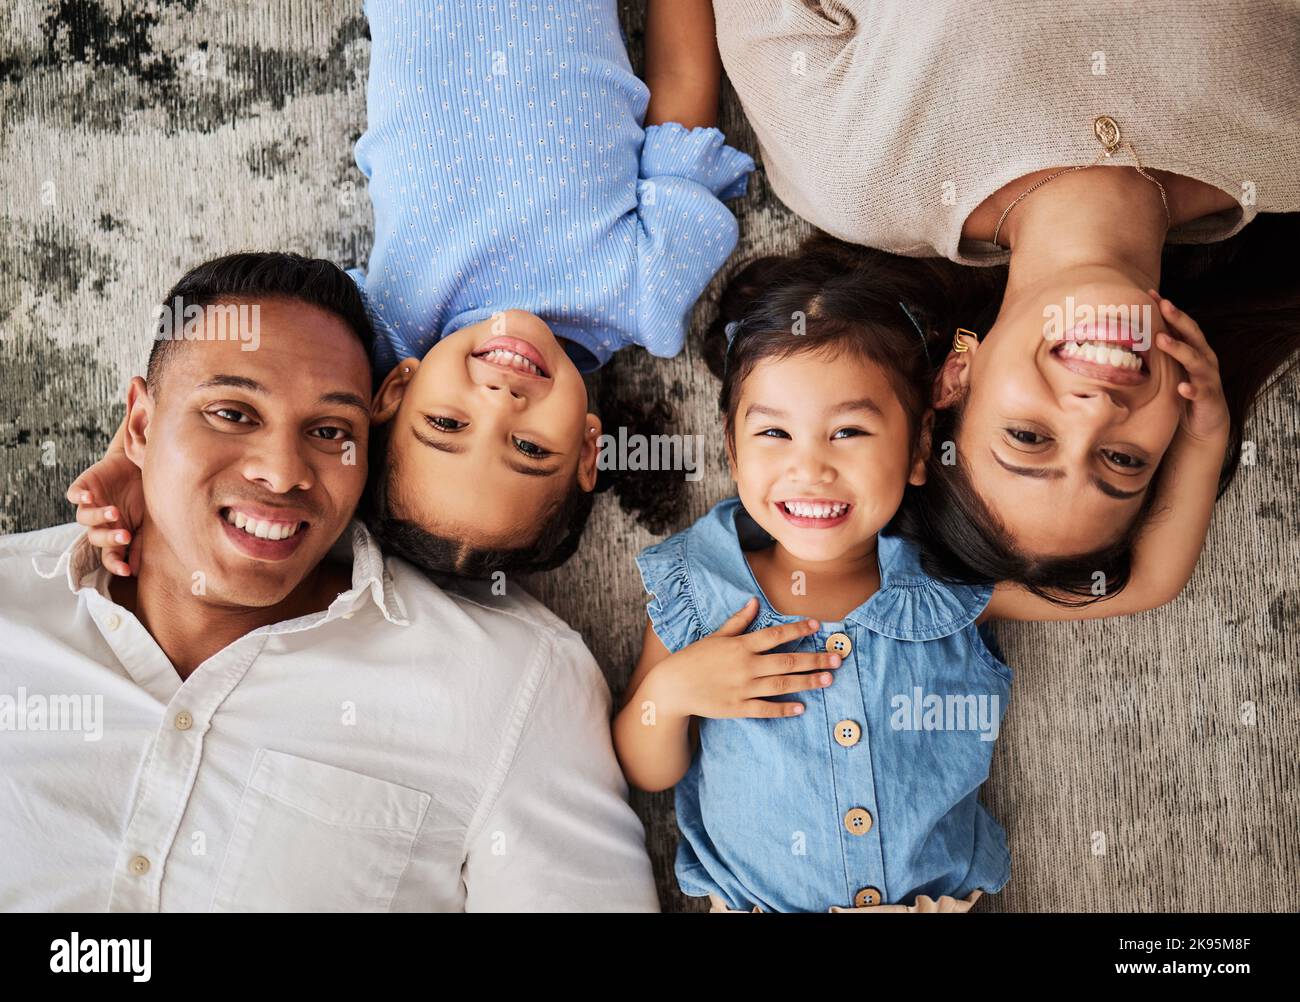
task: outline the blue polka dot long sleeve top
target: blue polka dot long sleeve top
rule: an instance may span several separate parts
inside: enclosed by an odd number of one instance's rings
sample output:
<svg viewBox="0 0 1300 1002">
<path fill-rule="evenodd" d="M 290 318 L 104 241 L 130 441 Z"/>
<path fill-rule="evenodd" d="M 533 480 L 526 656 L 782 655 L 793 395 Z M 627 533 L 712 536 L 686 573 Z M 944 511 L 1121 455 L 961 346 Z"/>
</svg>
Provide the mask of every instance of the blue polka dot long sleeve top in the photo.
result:
<svg viewBox="0 0 1300 1002">
<path fill-rule="evenodd" d="M 681 351 L 693 305 L 736 245 L 737 223 L 722 200 L 743 196 L 754 161 L 726 144 L 719 130 L 668 124 L 642 128 L 649 92 L 629 64 L 613 0 L 416 2 L 412 0 L 367 0 L 372 48 L 367 97 L 368 126 L 354 148 L 357 165 L 368 180 L 375 218 L 375 241 L 366 270 L 349 272 L 362 288 L 379 335 L 375 361 L 381 377 L 404 356 L 420 357 L 441 338 L 504 309 L 533 311 L 550 325 L 581 372 L 593 371 L 624 346 L 640 345 L 656 356 L 669 357 Z"/>
</svg>

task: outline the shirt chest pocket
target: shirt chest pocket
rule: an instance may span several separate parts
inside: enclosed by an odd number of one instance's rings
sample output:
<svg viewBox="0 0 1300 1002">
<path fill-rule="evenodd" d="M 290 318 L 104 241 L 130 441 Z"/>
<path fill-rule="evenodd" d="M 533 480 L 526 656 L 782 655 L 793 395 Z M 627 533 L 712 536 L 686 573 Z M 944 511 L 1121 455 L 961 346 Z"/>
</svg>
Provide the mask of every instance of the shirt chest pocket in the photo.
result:
<svg viewBox="0 0 1300 1002">
<path fill-rule="evenodd" d="M 245 789 L 212 900 L 211 911 L 387 911 L 432 798 L 428 794 L 383 780 L 312 760 L 264 748 L 255 755 L 251 777 Z"/>
</svg>

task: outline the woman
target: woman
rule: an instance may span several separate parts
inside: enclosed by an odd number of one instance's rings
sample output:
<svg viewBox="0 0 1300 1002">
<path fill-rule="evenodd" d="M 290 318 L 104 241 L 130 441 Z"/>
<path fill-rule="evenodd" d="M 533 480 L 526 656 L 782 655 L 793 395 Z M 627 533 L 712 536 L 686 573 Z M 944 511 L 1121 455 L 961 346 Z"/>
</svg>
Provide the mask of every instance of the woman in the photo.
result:
<svg viewBox="0 0 1300 1002">
<path fill-rule="evenodd" d="M 1198 320 L 1220 356 L 1233 425 L 1223 485 L 1235 469 L 1245 413 L 1264 383 L 1290 361 L 1300 340 L 1300 292 L 1289 260 L 1298 230 L 1294 216 L 1254 224 L 1257 214 L 1300 211 L 1300 119 L 1293 110 L 1300 84 L 1300 10 L 1289 4 L 1153 4 L 1071 14 L 1059 5 L 1002 4 L 995 19 L 973 5 L 937 2 L 919 13 L 913 5 L 715 0 L 721 55 L 758 137 L 772 187 L 791 208 L 840 239 L 912 257 L 941 256 L 963 265 L 1008 265 L 966 279 L 943 267 L 933 271 L 948 293 L 926 311 L 928 324 L 958 338 L 937 382 L 935 443 L 955 442 L 955 464 L 936 449 L 929 485 L 908 511 L 941 568 L 954 576 L 1016 580 L 1035 591 L 1087 595 L 1099 569 L 1113 582 L 1124 577 L 1130 545 L 1151 507 L 1161 463 L 1179 422 L 1178 372 L 1149 349 L 1161 315 L 1149 290 L 1157 288 Z"/>
</svg>

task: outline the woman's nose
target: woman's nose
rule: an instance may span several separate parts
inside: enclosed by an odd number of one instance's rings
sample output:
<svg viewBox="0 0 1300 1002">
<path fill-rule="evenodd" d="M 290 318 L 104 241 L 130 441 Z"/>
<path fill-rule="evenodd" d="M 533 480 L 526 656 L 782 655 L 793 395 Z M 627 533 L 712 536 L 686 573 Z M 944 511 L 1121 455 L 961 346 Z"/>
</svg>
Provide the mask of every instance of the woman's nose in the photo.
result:
<svg viewBox="0 0 1300 1002">
<path fill-rule="evenodd" d="M 1123 399 L 1104 389 L 1066 393 L 1061 400 L 1061 407 L 1076 417 L 1085 417 L 1099 422 L 1110 423 L 1124 419 L 1129 414 L 1129 408 Z"/>
</svg>

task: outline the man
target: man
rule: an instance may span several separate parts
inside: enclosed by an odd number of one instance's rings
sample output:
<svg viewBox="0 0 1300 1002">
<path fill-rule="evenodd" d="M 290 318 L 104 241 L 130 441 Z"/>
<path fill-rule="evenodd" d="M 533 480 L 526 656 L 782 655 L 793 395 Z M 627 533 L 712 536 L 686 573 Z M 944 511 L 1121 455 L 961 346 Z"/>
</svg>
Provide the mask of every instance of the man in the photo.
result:
<svg viewBox="0 0 1300 1002">
<path fill-rule="evenodd" d="M 640 823 L 631 810 L 609 738 L 609 689 L 578 635 L 525 593 L 445 592 L 400 560 L 385 561 L 364 526 L 351 520 L 366 479 L 371 330 L 352 280 L 330 263 L 277 254 L 243 254 L 200 265 L 168 294 L 166 306 L 203 308 L 184 338 L 156 340 L 146 380 L 131 380 L 122 447 L 142 474 L 144 511 L 132 545 L 136 576 L 111 576 L 78 526 L 0 537 L 0 909 L 9 910 L 658 910 Z M 221 325 L 237 315 L 238 337 Z"/>
</svg>

